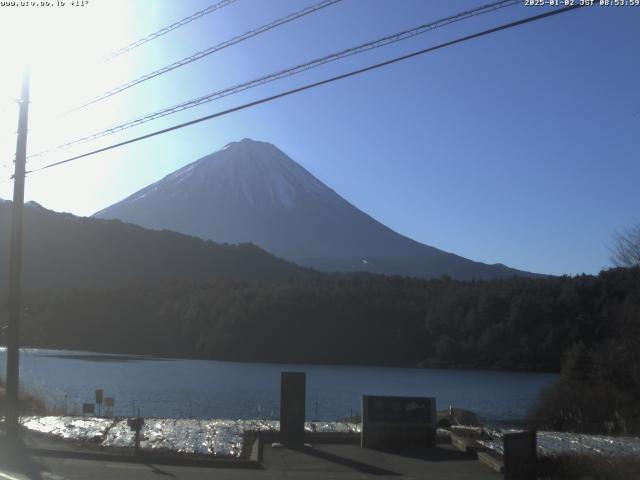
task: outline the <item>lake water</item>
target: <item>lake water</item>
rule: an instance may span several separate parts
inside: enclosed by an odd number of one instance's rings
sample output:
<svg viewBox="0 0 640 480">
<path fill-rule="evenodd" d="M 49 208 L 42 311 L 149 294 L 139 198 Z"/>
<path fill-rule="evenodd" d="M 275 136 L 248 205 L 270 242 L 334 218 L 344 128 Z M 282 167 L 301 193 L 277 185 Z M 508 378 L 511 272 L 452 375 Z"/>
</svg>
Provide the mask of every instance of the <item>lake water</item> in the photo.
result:
<svg viewBox="0 0 640 480">
<path fill-rule="evenodd" d="M 435 396 L 438 409 L 448 408 L 449 404 L 477 412 L 486 420 L 493 421 L 523 417 L 541 390 L 558 378 L 555 374 L 503 372 L 472 370 L 413 369 L 374 367 L 245 363 L 96 354 L 84 352 L 36 349 L 22 349 L 21 354 L 21 388 L 46 400 L 48 406 L 79 414 L 82 402 L 94 402 L 94 389 L 104 389 L 104 395 L 115 398 L 114 415 L 127 416 L 140 412 L 144 416 L 179 418 L 276 418 L 279 413 L 280 371 L 304 371 L 307 375 L 307 420 L 332 420 L 359 413 L 361 394 Z M 0 376 L 5 377 L 6 349 L 0 349 Z"/>
</svg>

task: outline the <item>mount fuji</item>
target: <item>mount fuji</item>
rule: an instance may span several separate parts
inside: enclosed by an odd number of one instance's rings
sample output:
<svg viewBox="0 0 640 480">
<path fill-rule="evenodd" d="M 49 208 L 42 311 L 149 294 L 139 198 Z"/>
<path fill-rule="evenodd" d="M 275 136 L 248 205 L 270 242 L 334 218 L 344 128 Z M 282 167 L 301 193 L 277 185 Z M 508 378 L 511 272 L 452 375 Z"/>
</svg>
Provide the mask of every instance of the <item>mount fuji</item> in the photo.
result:
<svg viewBox="0 0 640 480">
<path fill-rule="evenodd" d="M 325 271 L 362 271 L 430 278 L 448 275 L 457 279 L 488 279 L 536 275 L 499 264 L 484 264 L 419 243 L 392 230 L 355 207 L 270 143 L 246 139 L 235 142 L 172 173 L 115 204 L 96 213 L 95 217 L 120 220 L 153 229 L 166 229 L 222 243 L 235 243 L 251 242 L 278 256 L 302 265 Z"/>
</svg>

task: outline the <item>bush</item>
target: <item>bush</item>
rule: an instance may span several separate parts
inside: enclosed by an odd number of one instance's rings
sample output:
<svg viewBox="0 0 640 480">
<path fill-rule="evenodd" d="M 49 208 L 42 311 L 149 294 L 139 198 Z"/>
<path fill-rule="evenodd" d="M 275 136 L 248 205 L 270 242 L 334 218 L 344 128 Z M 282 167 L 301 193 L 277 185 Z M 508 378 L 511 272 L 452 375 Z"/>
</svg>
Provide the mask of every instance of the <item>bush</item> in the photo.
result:
<svg viewBox="0 0 640 480">
<path fill-rule="evenodd" d="M 603 480 L 637 480 L 640 476 L 640 458 L 633 456 L 628 456 L 611 458 L 600 455 L 590 454 L 567 453 L 560 455 L 539 457 L 538 462 L 538 479 L 543 480 L 582 480 L 588 478 Z"/>
</svg>

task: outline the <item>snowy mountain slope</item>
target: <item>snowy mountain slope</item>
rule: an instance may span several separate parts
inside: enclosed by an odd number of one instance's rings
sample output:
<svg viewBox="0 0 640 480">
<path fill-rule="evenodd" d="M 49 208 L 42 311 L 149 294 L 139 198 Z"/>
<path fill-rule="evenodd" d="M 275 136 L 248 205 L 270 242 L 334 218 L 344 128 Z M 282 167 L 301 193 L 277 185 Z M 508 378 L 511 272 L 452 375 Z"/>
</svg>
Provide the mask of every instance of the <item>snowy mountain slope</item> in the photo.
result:
<svg viewBox="0 0 640 480">
<path fill-rule="evenodd" d="M 515 275 L 533 275 L 512 269 L 500 264 L 490 265 L 472 261 L 417 242 L 393 231 L 352 205 L 271 144 L 245 139 L 233 143 L 176 171 L 119 202 L 95 214 L 98 218 L 117 219 L 154 229 L 167 229 L 216 241 L 229 243 L 252 242 L 280 257 L 327 271 L 367 271 L 423 277 L 436 277 L 446 274 L 459 279 L 509 277 Z"/>
</svg>

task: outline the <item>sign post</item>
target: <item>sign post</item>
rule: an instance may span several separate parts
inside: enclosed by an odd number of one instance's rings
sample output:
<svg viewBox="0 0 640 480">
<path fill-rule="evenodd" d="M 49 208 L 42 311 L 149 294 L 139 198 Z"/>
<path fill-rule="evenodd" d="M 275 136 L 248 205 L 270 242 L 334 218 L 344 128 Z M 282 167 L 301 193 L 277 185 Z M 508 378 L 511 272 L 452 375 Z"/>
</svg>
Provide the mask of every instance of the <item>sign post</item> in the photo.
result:
<svg viewBox="0 0 640 480">
<path fill-rule="evenodd" d="M 95 390 L 95 397 L 96 403 L 98 406 L 98 416 L 101 416 L 101 406 L 103 402 L 103 395 L 104 393 L 102 389 L 99 389 Z"/>
<path fill-rule="evenodd" d="M 106 397 L 104 398 L 105 410 L 105 415 L 109 417 L 113 417 L 113 410 L 115 402 L 115 401 L 113 397 Z"/>
<path fill-rule="evenodd" d="M 138 417 L 136 418 L 132 418 L 128 419 L 127 423 L 131 430 L 135 432 L 134 447 L 136 455 L 139 451 L 140 445 L 140 432 L 145 423 L 143 418 Z"/>
</svg>

